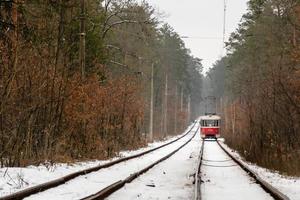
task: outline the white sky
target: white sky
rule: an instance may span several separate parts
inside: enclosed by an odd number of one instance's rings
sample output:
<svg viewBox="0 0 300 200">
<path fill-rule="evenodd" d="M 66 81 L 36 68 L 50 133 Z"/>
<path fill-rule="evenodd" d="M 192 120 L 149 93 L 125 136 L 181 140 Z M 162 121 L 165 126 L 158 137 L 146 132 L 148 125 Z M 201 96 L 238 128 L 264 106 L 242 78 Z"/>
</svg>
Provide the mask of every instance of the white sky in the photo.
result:
<svg viewBox="0 0 300 200">
<path fill-rule="evenodd" d="M 189 48 L 194 56 L 203 59 L 202 63 L 204 67 L 205 72 L 221 57 L 223 44 L 222 45 L 223 29 L 223 14 L 224 6 L 223 0 L 146 0 L 152 5 L 160 11 L 166 13 L 166 18 L 163 20 L 170 24 L 181 36 L 188 36 L 193 38 L 183 38 L 187 48 Z M 226 38 L 228 38 L 231 32 L 235 30 L 243 14 L 246 13 L 247 5 L 247 0 L 227 0 L 227 7 Z"/>
</svg>

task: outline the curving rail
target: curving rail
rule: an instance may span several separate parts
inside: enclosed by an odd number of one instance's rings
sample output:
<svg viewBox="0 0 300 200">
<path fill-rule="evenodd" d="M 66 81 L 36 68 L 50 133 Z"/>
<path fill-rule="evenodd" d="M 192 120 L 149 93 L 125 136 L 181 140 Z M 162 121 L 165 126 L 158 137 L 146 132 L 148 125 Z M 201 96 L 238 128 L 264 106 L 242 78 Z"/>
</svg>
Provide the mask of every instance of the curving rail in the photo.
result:
<svg viewBox="0 0 300 200">
<path fill-rule="evenodd" d="M 196 121 L 189 130 L 183 135 L 167 143 L 162 145 L 143 152 L 139 153 L 138 154 L 126 157 L 104 164 L 93 167 L 75 172 L 64 176 L 53 180 L 48 182 L 43 183 L 23 190 L 6 196 L 0 197 L 0 200 L 19 200 L 24 199 L 24 198 L 52 188 L 56 187 L 65 183 L 82 175 L 85 175 L 89 173 L 93 172 L 110 167 L 117 164 L 136 158 L 143 156 L 152 152 L 160 149 L 164 147 L 172 144 L 185 137 L 190 133 L 197 123 Z"/>
<path fill-rule="evenodd" d="M 193 199 L 197 200 L 201 200 L 201 167 L 203 159 L 204 144 L 204 140 L 202 140 L 199 156 L 199 161 L 197 169 L 195 176 L 195 198 Z"/>
<path fill-rule="evenodd" d="M 265 181 L 261 178 L 252 170 L 246 165 L 234 156 L 225 148 L 221 145 L 219 141 L 217 141 L 218 144 L 223 151 L 236 163 L 245 171 L 246 171 L 248 175 L 255 179 L 258 184 L 268 193 L 275 199 L 278 200 L 290 200 L 289 197 L 288 197 L 281 192 L 270 184 Z"/>
<path fill-rule="evenodd" d="M 164 161 L 173 155 L 185 146 L 194 138 L 197 133 L 199 129 L 199 126 L 198 128 L 190 139 L 188 140 L 182 145 L 167 155 L 161 158 L 155 162 L 151 164 L 139 171 L 133 174 L 132 174 L 123 180 L 120 180 L 110 185 L 96 193 L 87 197 L 80 199 L 83 200 L 101 200 L 109 196 L 121 188 L 125 186 L 124 185 L 131 182 L 137 178 L 141 175 L 147 172 L 147 171 L 155 166 L 160 163 Z"/>
<path fill-rule="evenodd" d="M 290 200 L 289 197 L 288 197 L 281 192 L 270 184 L 265 181 L 261 178 L 252 170 L 246 165 L 234 156 L 217 140 L 216 141 L 217 143 L 222 150 L 239 166 L 250 176 L 255 179 L 256 183 L 257 183 L 268 193 L 276 200 Z M 201 200 L 201 169 L 203 159 L 203 154 L 205 142 L 205 140 L 203 140 L 199 157 L 199 161 L 196 174 L 195 177 L 195 200 Z M 227 166 L 223 166 L 221 167 L 225 167 Z"/>
</svg>

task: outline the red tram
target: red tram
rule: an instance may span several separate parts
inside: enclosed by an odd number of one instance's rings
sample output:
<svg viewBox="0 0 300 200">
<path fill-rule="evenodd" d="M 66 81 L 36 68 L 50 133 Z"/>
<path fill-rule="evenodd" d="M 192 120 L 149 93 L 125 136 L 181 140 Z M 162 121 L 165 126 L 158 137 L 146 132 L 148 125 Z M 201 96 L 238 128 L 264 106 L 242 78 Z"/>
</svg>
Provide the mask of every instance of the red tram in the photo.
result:
<svg viewBox="0 0 300 200">
<path fill-rule="evenodd" d="M 216 138 L 220 137 L 220 129 L 221 117 L 217 115 L 206 115 L 200 117 L 200 125 L 201 129 L 200 130 L 201 138 Z"/>
</svg>

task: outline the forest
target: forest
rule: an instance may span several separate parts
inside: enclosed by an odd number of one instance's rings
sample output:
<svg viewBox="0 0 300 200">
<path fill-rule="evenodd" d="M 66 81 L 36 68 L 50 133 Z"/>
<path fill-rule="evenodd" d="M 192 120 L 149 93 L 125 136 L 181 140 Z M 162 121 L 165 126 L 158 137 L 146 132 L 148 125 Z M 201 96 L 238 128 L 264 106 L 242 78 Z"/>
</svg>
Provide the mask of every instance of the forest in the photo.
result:
<svg viewBox="0 0 300 200">
<path fill-rule="evenodd" d="M 122 150 L 128 150 L 138 148 L 155 139 L 162 139 L 170 135 L 179 134 L 193 118 L 199 115 L 199 105 L 201 100 L 202 70 L 201 60 L 192 56 L 179 35 L 172 27 L 163 21 L 163 14 L 158 12 L 145 1 L 127 0 L 53 0 L 42 1 L 0 0 L 0 163 L 1 167 L 36 165 L 41 163 L 70 162 L 81 160 L 110 158 Z"/>
<path fill-rule="evenodd" d="M 231 34 L 229 41 L 226 45 L 228 54 L 217 62 L 208 74 L 207 82 L 212 82 L 211 92 L 219 99 L 218 109 L 225 119 L 223 126 L 226 143 L 236 150 L 248 160 L 265 167 L 283 172 L 290 175 L 300 175 L 300 56 L 300 2 L 296 0 L 250 0 L 248 4 L 248 12 L 243 17 L 237 30 Z"/>
</svg>

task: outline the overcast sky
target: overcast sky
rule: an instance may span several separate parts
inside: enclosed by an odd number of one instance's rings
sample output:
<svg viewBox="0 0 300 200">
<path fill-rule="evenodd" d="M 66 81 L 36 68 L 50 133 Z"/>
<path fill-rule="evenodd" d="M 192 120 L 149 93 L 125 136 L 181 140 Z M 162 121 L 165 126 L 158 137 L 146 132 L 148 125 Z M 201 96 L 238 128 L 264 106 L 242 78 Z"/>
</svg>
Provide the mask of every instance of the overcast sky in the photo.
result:
<svg viewBox="0 0 300 200">
<path fill-rule="evenodd" d="M 182 39 L 185 41 L 186 47 L 190 49 L 193 55 L 202 59 L 203 59 L 202 63 L 206 71 L 210 67 L 221 57 L 222 53 L 223 21 L 224 6 L 223 0 L 148 0 L 148 2 L 160 11 L 164 12 L 166 15 L 165 21 L 171 25 L 181 36 L 188 36 L 192 38 Z M 227 39 L 231 32 L 235 30 L 243 14 L 246 13 L 247 5 L 247 0 L 227 0 L 227 11 L 226 34 Z"/>
</svg>

